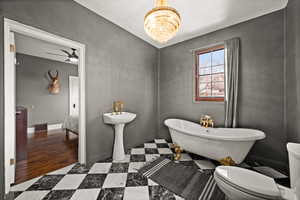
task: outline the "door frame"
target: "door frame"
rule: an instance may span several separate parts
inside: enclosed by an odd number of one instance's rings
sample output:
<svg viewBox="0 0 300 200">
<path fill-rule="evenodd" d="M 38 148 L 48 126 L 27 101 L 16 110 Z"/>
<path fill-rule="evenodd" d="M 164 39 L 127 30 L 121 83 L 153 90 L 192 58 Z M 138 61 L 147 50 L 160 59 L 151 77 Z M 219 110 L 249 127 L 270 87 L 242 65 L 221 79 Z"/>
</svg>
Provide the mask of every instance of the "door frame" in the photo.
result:
<svg viewBox="0 0 300 200">
<path fill-rule="evenodd" d="M 16 89 L 13 91 L 8 91 L 9 86 L 12 81 L 16 82 L 16 78 L 12 74 L 9 69 L 10 63 L 9 54 L 10 56 L 10 45 L 9 36 L 10 32 L 18 33 L 24 35 L 41 40 L 68 47 L 78 49 L 79 59 L 78 66 L 79 88 L 79 130 L 78 155 L 78 161 L 82 164 L 86 164 L 86 114 L 85 91 L 85 45 L 81 43 L 64 38 L 50 33 L 37 28 L 31 27 L 13 20 L 8 19 L 4 18 L 4 83 L 4 119 L 5 124 L 4 133 L 4 148 L 5 155 L 9 155 L 14 155 L 13 158 L 9 158 L 5 156 L 4 161 L 5 165 L 5 172 L 4 176 L 5 180 L 5 191 L 6 195 L 10 190 L 10 186 L 15 180 L 9 180 L 9 173 L 16 173 L 11 170 L 11 166 L 15 165 L 15 160 L 16 160 L 15 153 L 15 143 L 15 120 L 9 120 L 8 116 L 15 115 L 15 113 L 11 111 L 15 111 L 16 103 L 13 101 L 8 101 L 11 99 L 16 99 Z M 14 159 L 13 165 L 10 165 L 11 159 Z M 12 138 L 14 143 L 13 145 L 11 142 Z M 15 71 L 15 64 L 14 69 Z"/>
</svg>

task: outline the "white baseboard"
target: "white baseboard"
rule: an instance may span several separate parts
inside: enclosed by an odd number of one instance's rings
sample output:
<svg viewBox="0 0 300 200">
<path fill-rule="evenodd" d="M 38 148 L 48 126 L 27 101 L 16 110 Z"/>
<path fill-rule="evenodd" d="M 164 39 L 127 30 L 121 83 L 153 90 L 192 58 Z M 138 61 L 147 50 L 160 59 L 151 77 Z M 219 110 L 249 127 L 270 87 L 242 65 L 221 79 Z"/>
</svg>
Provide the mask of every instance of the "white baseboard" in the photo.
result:
<svg viewBox="0 0 300 200">
<path fill-rule="evenodd" d="M 63 127 L 63 123 L 60 123 L 56 124 L 49 124 L 47 125 L 47 129 L 48 131 L 62 129 Z M 35 133 L 35 129 L 34 127 L 31 127 L 27 128 L 27 133 L 28 135 L 33 134 Z"/>
<path fill-rule="evenodd" d="M 29 127 L 31 128 L 27 128 L 27 133 L 29 134 L 33 134 L 35 132 L 35 128 L 33 127 Z"/>
<path fill-rule="evenodd" d="M 63 125 L 64 124 L 61 123 L 57 124 L 51 124 L 49 125 L 48 123 L 47 129 L 48 131 L 53 130 L 62 129 Z"/>
</svg>

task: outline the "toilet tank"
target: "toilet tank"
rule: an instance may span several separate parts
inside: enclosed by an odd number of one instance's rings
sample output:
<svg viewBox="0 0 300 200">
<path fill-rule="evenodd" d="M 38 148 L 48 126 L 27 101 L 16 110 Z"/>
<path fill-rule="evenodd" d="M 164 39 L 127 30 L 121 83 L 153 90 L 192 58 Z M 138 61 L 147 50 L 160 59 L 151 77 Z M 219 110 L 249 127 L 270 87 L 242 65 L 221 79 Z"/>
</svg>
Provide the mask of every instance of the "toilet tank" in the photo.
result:
<svg viewBox="0 0 300 200">
<path fill-rule="evenodd" d="M 288 153 L 289 157 L 289 161 L 290 177 L 291 188 L 299 190 L 300 180 L 300 144 L 294 143 L 288 143 L 287 146 Z M 298 192 L 300 191 L 296 191 Z"/>
</svg>

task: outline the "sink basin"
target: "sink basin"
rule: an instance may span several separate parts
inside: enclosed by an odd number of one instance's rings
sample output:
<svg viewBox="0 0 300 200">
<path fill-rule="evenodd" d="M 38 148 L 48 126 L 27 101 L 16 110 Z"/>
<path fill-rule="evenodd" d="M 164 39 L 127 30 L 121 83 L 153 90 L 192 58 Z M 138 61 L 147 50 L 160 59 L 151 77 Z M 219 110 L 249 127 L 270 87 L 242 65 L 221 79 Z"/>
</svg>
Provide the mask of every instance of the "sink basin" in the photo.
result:
<svg viewBox="0 0 300 200">
<path fill-rule="evenodd" d="M 103 115 L 104 123 L 111 124 L 123 124 L 128 123 L 132 121 L 136 118 L 136 114 L 126 112 L 122 112 L 122 114 L 118 114 L 118 115 L 110 113 L 106 113 Z"/>
<path fill-rule="evenodd" d="M 121 112 L 123 113 L 117 115 L 112 113 L 107 113 L 103 114 L 103 117 L 104 123 L 114 125 L 115 133 L 114 145 L 113 154 L 113 160 L 116 161 L 121 161 L 125 159 L 124 145 L 123 140 L 123 136 L 124 128 L 125 124 L 130 122 L 134 120 L 136 118 L 136 114 L 127 112 Z"/>
</svg>

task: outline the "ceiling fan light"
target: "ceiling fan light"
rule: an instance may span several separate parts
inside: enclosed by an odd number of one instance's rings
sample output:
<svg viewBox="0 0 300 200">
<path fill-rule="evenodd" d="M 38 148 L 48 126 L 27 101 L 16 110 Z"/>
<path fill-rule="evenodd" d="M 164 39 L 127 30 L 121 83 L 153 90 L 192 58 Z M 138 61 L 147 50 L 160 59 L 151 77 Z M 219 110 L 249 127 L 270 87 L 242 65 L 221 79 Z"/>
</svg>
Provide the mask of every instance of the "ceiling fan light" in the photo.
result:
<svg viewBox="0 0 300 200">
<path fill-rule="evenodd" d="M 78 58 L 74 57 L 71 57 L 69 58 L 70 62 L 75 63 L 79 62 L 78 61 Z"/>
<path fill-rule="evenodd" d="M 144 22 L 144 28 L 146 33 L 153 39 L 161 43 L 165 43 L 169 40 L 175 36 L 178 31 L 181 24 L 181 19 L 180 15 L 176 9 L 172 8 L 167 5 L 167 0 L 156 0 L 156 7 L 151 10 L 145 15 Z"/>
</svg>

